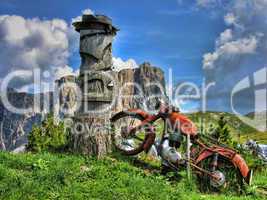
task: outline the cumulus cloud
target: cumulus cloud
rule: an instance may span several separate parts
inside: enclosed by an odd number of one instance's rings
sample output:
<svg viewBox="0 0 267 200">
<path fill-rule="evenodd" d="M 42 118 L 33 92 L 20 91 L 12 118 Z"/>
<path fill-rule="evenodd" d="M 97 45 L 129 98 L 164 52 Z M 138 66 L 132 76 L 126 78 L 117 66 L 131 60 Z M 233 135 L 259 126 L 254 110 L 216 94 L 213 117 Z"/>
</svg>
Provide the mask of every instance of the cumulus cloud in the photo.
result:
<svg viewBox="0 0 267 200">
<path fill-rule="evenodd" d="M 127 61 L 123 61 L 121 58 L 117 58 L 113 57 L 113 65 L 112 69 L 115 71 L 120 71 L 124 69 L 130 69 L 137 68 L 139 67 L 135 60 L 133 59 L 128 59 Z"/>
<path fill-rule="evenodd" d="M 256 36 L 250 36 L 250 37 L 238 39 L 237 40 L 225 43 L 225 44 L 218 49 L 223 52 L 221 53 L 223 54 L 250 54 L 255 53 L 256 47 L 257 49 L 258 40 Z"/>
<path fill-rule="evenodd" d="M 206 53 L 203 57 L 203 68 L 206 69 L 210 69 L 214 68 L 214 64 L 216 60 L 217 60 L 219 56 L 217 52 L 213 52 L 215 53 Z"/>
<path fill-rule="evenodd" d="M 11 15 L 2 15 L 0 18 L 0 49 L 1 47 L 0 55 L 0 78 L 4 78 L 8 73 L 17 70 L 27 70 L 40 69 L 41 72 L 48 71 L 51 75 L 51 80 L 55 79 L 53 76 L 55 71 L 67 65 L 70 54 L 74 45 L 71 43 L 77 43 L 77 34 L 75 34 L 73 29 L 70 27 L 66 21 L 59 19 L 45 20 L 41 20 L 37 18 L 27 19 L 21 16 Z M 13 86 L 21 85 L 19 81 L 14 81 Z"/>
<path fill-rule="evenodd" d="M 233 38 L 232 30 L 230 29 L 226 29 L 225 31 L 220 34 L 220 37 L 217 41 L 217 46 L 222 44 L 226 44 L 224 43 L 231 41 Z"/>
<path fill-rule="evenodd" d="M 251 36 L 247 38 L 243 38 L 237 39 L 234 41 L 230 41 L 226 42 L 233 37 L 230 35 L 226 35 L 230 33 L 227 33 L 223 32 L 221 36 L 217 42 L 219 45 L 213 53 L 208 53 L 203 56 L 203 68 L 206 69 L 211 69 L 215 67 L 216 66 L 215 62 L 219 59 L 227 59 L 231 58 L 235 55 L 247 54 L 251 54 L 255 53 L 258 43 L 258 37 L 254 36 Z"/>
<path fill-rule="evenodd" d="M 232 13 L 228 13 L 224 16 L 224 20 L 226 24 L 227 25 L 231 25 L 236 24 L 236 18 L 234 14 Z"/>
<path fill-rule="evenodd" d="M 214 51 L 206 53 L 203 57 L 203 69 L 207 82 L 216 82 L 216 86 L 210 89 L 208 96 L 210 109 L 225 110 L 231 111 L 230 99 L 231 92 L 235 85 L 246 76 L 253 80 L 253 73 L 267 66 L 267 42 L 267 28 L 266 24 L 267 14 L 267 0 L 237 0 L 228 4 L 225 10 L 224 19 L 225 25 L 228 26 L 218 37 L 215 43 Z M 250 87 L 237 95 L 234 102 L 237 106 L 240 112 L 245 114 L 246 112 L 253 111 L 255 105 L 254 88 Z"/>
<path fill-rule="evenodd" d="M 71 67 L 67 65 L 66 65 L 63 67 L 57 68 L 55 71 L 55 79 L 60 79 L 62 77 L 71 75 L 75 76 L 78 76 L 79 74 L 79 69 L 75 70 Z"/>
<path fill-rule="evenodd" d="M 94 11 L 88 8 L 88 9 L 83 10 L 82 13 L 82 14 L 89 15 L 94 15 L 95 14 Z M 82 21 L 82 16 L 78 16 L 74 18 L 72 18 L 72 23 L 80 21 Z"/>
</svg>

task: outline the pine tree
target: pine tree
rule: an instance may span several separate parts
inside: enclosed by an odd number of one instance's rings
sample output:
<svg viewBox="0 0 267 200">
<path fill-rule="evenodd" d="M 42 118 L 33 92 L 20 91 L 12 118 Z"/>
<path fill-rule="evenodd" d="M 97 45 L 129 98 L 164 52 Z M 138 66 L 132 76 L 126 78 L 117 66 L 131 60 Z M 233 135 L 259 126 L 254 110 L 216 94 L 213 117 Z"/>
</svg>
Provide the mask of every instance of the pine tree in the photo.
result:
<svg viewBox="0 0 267 200">
<path fill-rule="evenodd" d="M 223 116 L 221 116 L 218 122 L 217 128 L 216 129 L 212 134 L 211 136 L 217 140 L 219 142 L 224 143 L 230 145 L 232 144 L 232 139 L 230 133 L 230 131 L 227 126 L 227 122 Z"/>
</svg>

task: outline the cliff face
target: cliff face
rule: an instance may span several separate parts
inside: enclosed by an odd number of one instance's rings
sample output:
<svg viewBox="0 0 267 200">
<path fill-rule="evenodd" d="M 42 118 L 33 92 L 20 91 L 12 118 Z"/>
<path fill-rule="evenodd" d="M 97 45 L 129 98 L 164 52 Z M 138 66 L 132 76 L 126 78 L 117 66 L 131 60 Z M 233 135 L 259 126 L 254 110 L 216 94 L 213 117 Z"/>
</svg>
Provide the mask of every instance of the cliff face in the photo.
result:
<svg viewBox="0 0 267 200">
<path fill-rule="evenodd" d="M 166 96 L 165 84 L 165 80 L 163 71 L 159 68 L 151 66 L 149 63 L 143 63 L 139 68 L 133 69 L 125 69 L 119 72 L 118 73 L 118 82 L 120 89 L 120 94 L 117 100 L 117 103 L 115 111 L 125 110 L 131 108 L 143 108 L 146 106 L 153 106 L 156 101 L 155 95 L 162 96 Z"/>
<path fill-rule="evenodd" d="M 31 112 L 27 114 L 20 114 L 14 113 L 8 110 L 0 99 L 0 150 L 6 150 L 11 151 L 27 143 L 27 134 L 31 131 L 33 124 L 37 125 L 41 123 L 42 117 L 42 111 L 39 112 Z M 23 109 L 33 108 L 34 102 L 34 95 L 25 93 L 19 93 L 13 90 L 8 92 L 8 97 L 10 104 L 17 108 Z M 40 101 L 43 106 L 45 101 L 44 98 L 45 94 L 40 94 Z M 47 93 L 46 95 L 50 96 L 50 99 L 52 99 L 52 93 Z M 50 110 L 53 105 L 50 101 Z M 41 106 L 41 111 L 43 107 Z"/>
<path fill-rule="evenodd" d="M 163 71 L 159 68 L 153 67 L 148 63 L 143 63 L 140 68 L 132 69 L 125 69 L 115 74 L 121 94 L 124 97 L 120 99 L 118 94 L 117 98 L 117 102 L 114 109 L 115 112 L 131 108 L 144 108 L 144 102 L 147 105 L 151 105 L 155 102 L 155 98 L 149 101 L 147 99 L 153 95 L 159 95 L 163 93 L 165 94 L 165 80 Z M 43 116 L 41 112 L 36 113 L 34 112 L 24 115 L 13 113 L 6 109 L 0 100 L 0 149 L 11 151 L 27 143 L 27 136 L 34 124 L 36 125 L 40 124 Z M 11 91 L 7 94 L 11 104 L 19 108 L 24 108 L 33 107 L 34 103 L 34 94 L 18 93 L 14 91 Z M 74 98 L 69 98 L 69 92 L 64 91 L 62 92 L 64 97 L 61 97 L 60 100 L 73 101 Z M 44 94 L 41 94 L 41 106 L 44 105 Z M 51 111 L 55 105 L 50 100 L 49 105 Z M 53 94 L 49 93 L 50 99 L 52 99 Z M 67 102 L 70 103 L 74 102 Z"/>
<path fill-rule="evenodd" d="M 29 113 L 28 115 L 24 115 L 13 113 L 6 109 L 1 100 L 0 103 L 0 150 L 12 150 L 27 142 L 27 134 L 31 129 L 34 124 L 39 124 L 41 120 L 41 115 L 34 113 Z M 10 102 L 14 107 L 21 108 L 25 108 L 32 107 L 34 98 L 32 94 L 20 93 L 14 91 L 8 93 L 8 97 Z"/>
</svg>

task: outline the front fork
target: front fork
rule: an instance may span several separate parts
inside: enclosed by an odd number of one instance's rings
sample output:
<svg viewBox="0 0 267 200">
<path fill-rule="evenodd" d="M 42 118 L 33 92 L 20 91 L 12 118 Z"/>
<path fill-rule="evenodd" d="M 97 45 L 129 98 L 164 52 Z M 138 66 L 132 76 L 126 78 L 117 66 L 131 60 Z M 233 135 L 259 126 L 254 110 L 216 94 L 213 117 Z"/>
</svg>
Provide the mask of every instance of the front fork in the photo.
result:
<svg viewBox="0 0 267 200">
<path fill-rule="evenodd" d="M 211 165 L 211 171 L 214 172 L 215 172 L 218 166 L 218 153 L 216 153 L 213 155 L 213 159 Z"/>
</svg>

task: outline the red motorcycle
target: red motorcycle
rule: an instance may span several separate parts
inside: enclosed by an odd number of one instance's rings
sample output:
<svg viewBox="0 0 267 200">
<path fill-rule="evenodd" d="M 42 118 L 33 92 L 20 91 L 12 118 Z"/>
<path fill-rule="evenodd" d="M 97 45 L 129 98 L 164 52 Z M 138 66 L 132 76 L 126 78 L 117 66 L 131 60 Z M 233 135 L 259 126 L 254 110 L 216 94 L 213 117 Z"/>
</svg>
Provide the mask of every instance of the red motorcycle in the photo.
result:
<svg viewBox="0 0 267 200">
<path fill-rule="evenodd" d="M 115 131 L 113 135 L 115 147 L 121 152 L 126 155 L 136 155 L 142 152 L 148 152 L 151 148 L 156 147 L 158 154 L 162 159 L 165 164 L 174 169 L 178 170 L 185 164 L 190 165 L 200 181 L 203 190 L 212 190 L 231 189 L 236 190 L 236 187 L 240 188 L 244 183 L 251 184 L 252 173 L 245 161 L 234 149 L 219 144 L 212 140 L 211 141 L 203 140 L 199 134 L 196 126 L 190 119 L 180 113 L 178 109 L 165 103 L 161 103 L 158 108 L 158 114 L 150 114 L 139 109 L 132 109 L 120 112 L 116 114 L 111 118 L 112 128 Z M 182 142 L 181 136 L 190 139 L 190 148 L 188 148 L 187 156 L 181 156 L 177 150 Z M 155 122 L 160 119 L 164 120 L 164 126 L 162 134 L 157 136 L 161 139 L 156 139 Z"/>
</svg>

